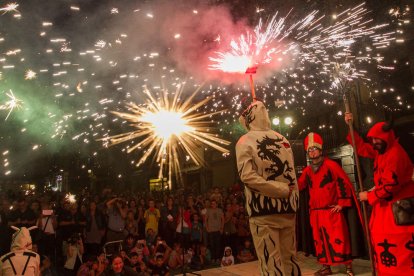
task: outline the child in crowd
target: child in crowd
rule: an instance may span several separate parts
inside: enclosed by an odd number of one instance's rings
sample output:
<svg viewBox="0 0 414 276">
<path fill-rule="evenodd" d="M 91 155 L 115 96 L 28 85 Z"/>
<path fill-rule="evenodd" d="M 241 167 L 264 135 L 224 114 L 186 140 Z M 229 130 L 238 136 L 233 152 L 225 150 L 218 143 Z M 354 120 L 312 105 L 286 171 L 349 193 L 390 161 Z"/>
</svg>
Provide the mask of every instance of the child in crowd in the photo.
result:
<svg viewBox="0 0 414 276">
<path fill-rule="evenodd" d="M 85 258 L 85 262 L 81 265 L 76 275 L 79 276 L 87 276 L 94 275 L 94 268 L 93 270 L 94 261 L 96 260 L 96 256 L 90 255 Z"/>
<path fill-rule="evenodd" d="M 96 271 L 99 273 L 103 273 L 103 271 L 105 271 L 109 263 L 109 261 L 107 260 L 104 252 L 100 252 L 100 253 L 97 258 L 97 267 Z"/>
<path fill-rule="evenodd" d="M 199 220 L 199 216 L 198 214 L 194 214 L 193 217 L 193 219 L 191 231 L 191 241 L 193 246 L 194 244 L 195 248 L 194 249 L 197 254 L 199 251 L 199 247 L 201 243 L 203 227 L 202 223 Z"/>
<path fill-rule="evenodd" d="M 180 268 L 183 264 L 183 260 L 181 244 L 177 242 L 175 242 L 173 248 L 173 249 L 169 257 L 168 264 L 168 265 L 171 269 L 175 269 Z"/>
<path fill-rule="evenodd" d="M 201 244 L 200 247 L 200 252 L 199 256 L 200 262 L 202 267 L 205 267 L 211 264 L 211 254 L 210 250 L 205 246 L 207 245 Z"/>
<path fill-rule="evenodd" d="M 253 261 L 256 257 L 255 256 L 255 251 L 250 240 L 249 239 L 245 239 L 243 247 L 240 250 L 237 256 L 237 260 L 241 262 L 241 263 Z"/>
<path fill-rule="evenodd" d="M 119 254 L 122 258 L 124 265 L 129 266 L 130 266 L 131 262 L 130 263 L 130 259 L 127 253 L 127 252 L 123 249 L 119 251 Z"/>
<path fill-rule="evenodd" d="M 40 274 L 43 276 L 50 276 L 54 275 L 51 268 L 51 262 L 49 258 L 45 255 L 41 255 L 40 258 Z"/>
<path fill-rule="evenodd" d="M 234 258 L 232 254 L 232 250 L 231 247 L 226 246 L 224 250 L 224 255 L 221 261 L 221 265 L 222 267 L 227 266 L 234 265 Z"/>
<path fill-rule="evenodd" d="M 137 253 L 138 257 L 144 261 L 147 262 L 149 258 L 150 252 L 146 244 L 145 240 L 138 240 L 136 243 L 135 247 L 131 250 L 131 253 Z"/>
<path fill-rule="evenodd" d="M 140 263 L 141 261 L 137 253 L 136 252 L 132 252 L 130 255 L 130 267 L 136 271 L 140 271 Z"/>
<path fill-rule="evenodd" d="M 134 248 L 135 244 L 135 238 L 132 234 L 128 234 L 125 239 L 122 247 L 126 252 L 129 255 L 132 249 Z"/>
<path fill-rule="evenodd" d="M 155 246 L 156 234 L 152 228 L 148 228 L 146 232 L 146 244 L 148 248 L 152 250 Z"/>
<path fill-rule="evenodd" d="M 157 256 L 155 262 L 155 264 L 150 264 L 150 268 L 152 271 L 151 275 L 156 276 L 168 276 L 170 275 L 169 270 L 170 270 L 168 266 L 163 262 L 163 257 L 161 256 Z"/>
</svg>

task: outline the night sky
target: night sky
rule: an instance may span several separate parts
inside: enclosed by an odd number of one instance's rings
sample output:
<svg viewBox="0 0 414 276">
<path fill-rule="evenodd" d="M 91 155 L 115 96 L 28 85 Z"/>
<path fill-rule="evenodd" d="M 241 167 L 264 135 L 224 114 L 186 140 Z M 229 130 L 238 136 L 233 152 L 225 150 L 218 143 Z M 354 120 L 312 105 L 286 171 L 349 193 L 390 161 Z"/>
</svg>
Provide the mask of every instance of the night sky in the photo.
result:
<svg viewBox="0 0 414 276">
<path fill-rule="evenodd" d="M 335 16 L 361 3 L 357 1 L 115 1 L 104 0 L 53 1 L 32 0 L 28 1 L 16 1 L 17 7 L 13 10 L 7 10 L 8 1 L 0 3 L 0 155 L 0 180 L 42 181 L 45 177 L 62 170 L 69 172 L 73 178 L 86 178 L 90 169 L 99 177 L 117 178 L 134 173 L 137 169 L 134 163 L 146 149 L 127 154 L 126 147 L 137 142 L 133 141 L 108 148 L 98 139 L 132 130 L 130 124 L 114 115 L 110 111 L 127 111 L 125 104 L 129 102 L 143 104 L 146 99 L 143 90 L 144 85 L 159 98 L 163 89 L 173 92 L 178 85 L 185 83 L 183 97 L 189 96 L 202 84 L 201 92 L 194 98 L 195 103 L 208 96 L 213 98 L 208 104 L 199 108 L 196 112 L 204 113 L 225 110 L 211 117 L 211 132 L 234 143 L 243 132 L 237 122 L 241 107 L 241 99 L 249 95 L 250 88 L 247 76 L 243 74 L 231 74 L 209 69 L 210 57 L 229 49 L 230 40 L 252 31 L 262 18 L 264 27 L 278 11 L 278 17 L 286 17 L 286 27 L 318 9 L 318 16 L 326 15 L 319 22 L 324 29 L 335 23 Z M 393 32 L 393 39 L 385 49 L 369 49 L 370 58 L 354 64 L 357 69 L 366 72 L 365 76 L 351 81 L 361 86 L 361 123 L 363 128 L 369 127 L 368 116 L 374 121 L 390 117 L 401 118 L 413 116 L 414 92 L 414 59 L 412 51 L 414 44 L 412 1 L 367 1 L 365 8 L 370 11 L 364 17 L 370 26 L 388 24 L 375 31 L 380 34 Z M 293 116 L 294 124 L 288 131 L 291 139 L 304 139 L 305 130 L 331 126 L 342 118 L 343 106 L 341 94 L 331 86 L 332 76 L 321 72 L 323 63 L 305 61 L 301 59 L 307 52 L 300 46 L 298 51 L 286 55 L 282 62 L 259 65 L 255 80 L 257 96 L 266 102 L 272 116 Z M 372 42 L 369 37 L 361 37 L 349 48 L 353 55 L 365 55 Z M 308 41 L 296 35 L 298 30 L 275 44 L 284 49 L 293 43 L 305 46 Z M 21 103 L 12 112 L 6 107 L 13 94 Z M 339 48 L 325 46 L 330 58 L 334 57 Z M 158 167 L 150 158 L 143 166 L 149 169 Z M 372 58 L 377 55 L 383 57 L 380 61 Z M 27 76 L 34 71 L 35 77 Z"/>
</svg>

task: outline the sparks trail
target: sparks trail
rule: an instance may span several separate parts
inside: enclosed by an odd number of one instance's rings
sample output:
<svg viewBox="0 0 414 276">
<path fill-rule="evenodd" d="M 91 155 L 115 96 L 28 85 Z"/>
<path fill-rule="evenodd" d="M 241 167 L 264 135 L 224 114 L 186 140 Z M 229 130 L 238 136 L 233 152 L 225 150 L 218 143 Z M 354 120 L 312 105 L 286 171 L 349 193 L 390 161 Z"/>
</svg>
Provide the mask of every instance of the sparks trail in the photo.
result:
<svg viewBox="0 0 414 276">
<path fill-rule="evenodd" d="M 293 56 L 294 63 L 287 67 L 275 67 L 276 69 L 286 73 L 290 73 L 302 67 L 316 67 L 320 76 L 327 76 L 335 89 L 338 83 L 338 78 L 371 80 L 366 76 L 367 71 L 359 68 L 363 64 L 374 62 L 381 67 L 382 55 L 374 55 L 372 51 L 388 47 L 395 39 L 395 32 L 382 32 L 389 24 L 382 24 L 374 25 L 372 19 L 367 16 L 371 13 L 365 6 L 364 2 L 352 8 L 349 8 L 334 16 L 334 24 L 324 15 L 320 15 L 319 11 L 313 11 L 302 19 L 290 25 L 287 23 L 290 12 L 284 17 L 278 17 L 277 13 L 273 16 L 265 28 L 261 19 L 251 35 L 250 31 L 236 39 L 232 39 L 227 51 L 217 51 L 215 57 L 210 57 L 211 62 L 209 69 L 222 71 L 228 73 L 244 73 L 248 67 L 270 64 L 275 61 L 282 61 L 288 53 Z M 363 43 L 365 49 L 356 51 L 357 43 Z M 338 64 L 343 64 L 344 69 L 338 76 Z M 275 70 L 270 67 L 269 70 Z"/>
</svg>

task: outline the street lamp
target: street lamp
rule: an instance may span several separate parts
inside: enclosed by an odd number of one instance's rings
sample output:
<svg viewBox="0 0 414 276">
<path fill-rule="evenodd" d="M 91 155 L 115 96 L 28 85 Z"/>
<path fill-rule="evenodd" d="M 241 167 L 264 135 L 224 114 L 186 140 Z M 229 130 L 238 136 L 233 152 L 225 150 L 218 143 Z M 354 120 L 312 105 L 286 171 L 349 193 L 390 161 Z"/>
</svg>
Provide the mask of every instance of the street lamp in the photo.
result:
<svg viewBox="0 0 414 276">
<path fill-rule="evenodd" d="M 278 126 L 280 123 L 280 119 L 278 117 L 274 117 L 276 118 L 273 118 L 272 123 L 276 126 Z"/>
<path fill-rule="evenodd" d="M 292 117 L 287 117 L 284 119 L 284 123 L 287 125 L 291 125 L 293 121 Z"/>
<path fill-rule="evenodd" d="M 293 123 L 293 118 L 289 116 L 287 116 L 283 118 L 284 119 L 278 117 L 274 117 L 272 120 L 273 125 L 277 126 L 279 130 L 279 133 L 285 132 Z M 288 133 L 285 134 L 288 135 Z"/>
</svg>

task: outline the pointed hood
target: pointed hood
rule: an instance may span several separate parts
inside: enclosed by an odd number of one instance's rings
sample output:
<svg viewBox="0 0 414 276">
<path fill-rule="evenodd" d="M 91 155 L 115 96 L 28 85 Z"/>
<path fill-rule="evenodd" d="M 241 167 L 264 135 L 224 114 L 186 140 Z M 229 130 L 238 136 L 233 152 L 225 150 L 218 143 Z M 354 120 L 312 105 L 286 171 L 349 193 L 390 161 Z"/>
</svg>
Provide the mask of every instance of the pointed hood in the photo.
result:
<svg viewBox="0 0 414 276">
<path fill-rule="evenodd" d="M 270 130 L 271 125 L 268 113 L 266 107 L 261 101 L 257 101 L 250 104 L 243 112 L 239 119 L 239 121 L 244 128 L 249 131 L 252 130 L 258 130 L 263 131 Z"/>
<path fill-rule="evenodd" d="M 371 128 L 367 134 L 367 137 L 370 139 L 375 138 L 380 139 L 387 143 L 387 149 L 388 149 L 393 145 L 396 140 L 395 134 L 391 127 L 391 124 L 387 122 L 380 122 L 378 123 L 377 123 Z"/>
<path fill-rule="evenodd" d="M 14 233 L 12 239 L 11 247 L 11 251 L 22 250 L 27 250 L 25 249 L 31 250 L 32 248 L 32 241 L 31 236 L 29 231 L 30 230 L 25 227 L 20 228 L 14 227 L 12 228 L 18 231 Z"/>
<path fill-rule="evenodd" d="M 230 252 L 231 254 L 229 255 L 232 255 L 232 251 L 231 247 L 227 246 L 224 248 L 223 256 L 226 256 L 225 252 L 228 250 L 230 250 Z"/>
</svg>

